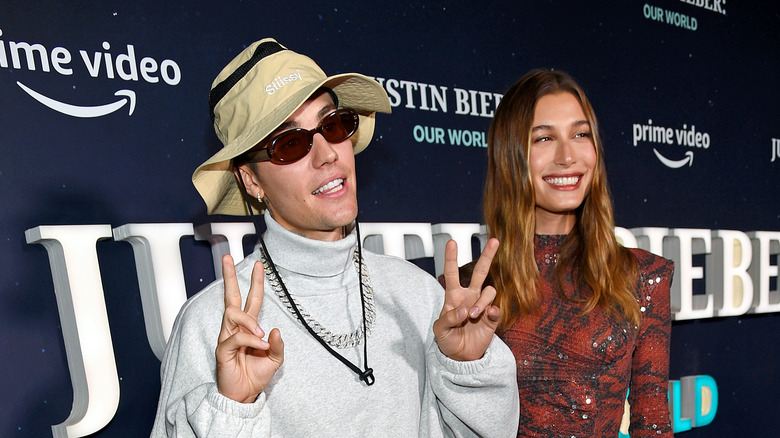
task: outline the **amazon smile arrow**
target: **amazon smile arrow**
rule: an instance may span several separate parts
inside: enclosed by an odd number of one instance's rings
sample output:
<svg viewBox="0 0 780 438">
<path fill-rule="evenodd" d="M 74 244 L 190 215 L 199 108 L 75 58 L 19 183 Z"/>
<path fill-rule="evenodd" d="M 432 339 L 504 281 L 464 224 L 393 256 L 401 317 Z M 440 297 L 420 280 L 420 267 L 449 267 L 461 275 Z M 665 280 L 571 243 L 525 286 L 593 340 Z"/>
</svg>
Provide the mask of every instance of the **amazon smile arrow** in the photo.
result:
<svg viewBox="0 0 780 438">
<path fill-rule="evenodd" d="M 134 112 L 136 96 L 134 91 L 125 89 L 119 90 L 113 94 L 116 96 L 125 96 L 115 102 L 107 104 L 95 106 L 77 106 L 57 101 L 41 94 L 17 81 L 17 85 L 28 94 L 36 100 L 49 108 L 66 115 L 82 118 L 91 118 L 104 116 L 118 110 L 129 102 L 129 116 Z"/>
</svg>

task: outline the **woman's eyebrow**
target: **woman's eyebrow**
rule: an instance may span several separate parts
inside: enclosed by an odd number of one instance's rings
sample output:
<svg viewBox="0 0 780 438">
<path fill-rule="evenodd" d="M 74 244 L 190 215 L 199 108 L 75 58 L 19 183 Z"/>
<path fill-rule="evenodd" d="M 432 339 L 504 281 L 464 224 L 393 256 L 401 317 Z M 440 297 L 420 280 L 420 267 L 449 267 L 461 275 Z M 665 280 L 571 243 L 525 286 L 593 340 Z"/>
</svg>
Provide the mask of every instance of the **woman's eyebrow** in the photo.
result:
<svg viewBox="0 0 780 438">
<path fill-rule="evenodd" d="M 532 133 L 543 130 L 549 130 L 553 129 L 553 125 L 543 124 L 542 125 L 538 125 L 533 127 L 531 131 Z M 588 121 L 586 120 L 579 120 L 574 122 L 570 125 L 573 127 L 580 127 L 585 125 L 589 126 L 590 125 Z"/>
</svg>

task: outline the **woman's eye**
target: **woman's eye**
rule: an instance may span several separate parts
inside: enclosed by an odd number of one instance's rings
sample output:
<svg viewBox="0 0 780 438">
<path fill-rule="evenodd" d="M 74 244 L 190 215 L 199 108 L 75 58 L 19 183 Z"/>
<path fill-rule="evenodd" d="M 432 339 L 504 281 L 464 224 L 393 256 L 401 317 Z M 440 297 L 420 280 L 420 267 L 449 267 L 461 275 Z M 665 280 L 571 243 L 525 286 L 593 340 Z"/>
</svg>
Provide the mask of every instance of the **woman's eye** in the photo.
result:
<svg viewBox="0 0 780 438">
<path fill-rule="evenodd" d="M 584 138 L 582 137 L 590 138 L 592 134 L 590 133 L 592 132 L 583 132 L 575 135 L 576 138 Z"/>
<path fill-rule="evenodd" d="M 538 137 L 533 140 L 534 143 L 543 142 L 551 140 L 551 138 L 547 136 L 540 136 L 542 137 Z"/>
</svg>

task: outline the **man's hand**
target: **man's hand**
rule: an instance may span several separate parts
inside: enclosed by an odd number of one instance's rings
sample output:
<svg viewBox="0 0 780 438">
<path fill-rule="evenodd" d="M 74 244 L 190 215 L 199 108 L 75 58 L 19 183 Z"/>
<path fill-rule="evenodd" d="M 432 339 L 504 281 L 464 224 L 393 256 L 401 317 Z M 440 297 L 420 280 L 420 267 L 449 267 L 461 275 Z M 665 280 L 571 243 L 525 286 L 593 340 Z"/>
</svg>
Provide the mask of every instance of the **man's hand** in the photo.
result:
<svg viewBox="0 0 780 438">
<path fill-rule="evenodd" d="M 217 385 L 220 393 L 234 400 L 245 403 L 252 403 L 268 384 L 275 373 L 282 364 L 284 357 L 284 346 L 279 330 L 274 328 L 269 335 L 267 342 L 262 339 L 265 334 L 258 322 L 258 315 L 261 308 L 264 294 L 263 285 L 264 275 L 262 263 L 256 262 L 253 269 L 251 285 L 244 309 L 241 309 L 241 298 L 233 260 L 230 255 L 225 255 L 222 260 L 222 265 L 225 293 L 225 310 L 216 350 L 217 374 Z"/>
<path fill-rule="evenodd" d="M 457 262 L 457 243 L 452 240 L 447 243 L 445 253 L 444 275 L 445 279 L 445 300 L 439 319 L 434 323 L 433 328 L 439 348 L 446 356 L 459 361 L 469 361 L 481 358 L 489 345 L 497 327 L 500 313 L 499 308 L 492 305 L 497 292 L 491 285 L 482 290 L 482 285 L 489 272 L 489 268 L 499 244 L 497 239 L 492 238 L 487 243 L 474 268 L 469 287 L 462 287 L 459 278 Z"/>
</svg>

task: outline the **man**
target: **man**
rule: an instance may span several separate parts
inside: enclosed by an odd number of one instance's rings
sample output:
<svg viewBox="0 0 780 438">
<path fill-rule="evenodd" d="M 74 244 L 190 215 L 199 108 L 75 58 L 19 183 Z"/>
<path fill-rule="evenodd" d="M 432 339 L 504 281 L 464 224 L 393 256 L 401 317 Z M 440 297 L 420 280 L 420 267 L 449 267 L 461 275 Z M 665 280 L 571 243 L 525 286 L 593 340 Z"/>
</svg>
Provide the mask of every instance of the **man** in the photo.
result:
<svg viewBox="0 0 780 438">
<path fill-rule="evenodd" d="M 259 248 L 235 267 L 230 256 L 223 257 L 223 277 L 186 302 L 175 323 L 162 366 L 162 390 L 152 436 L 258 437 L 263 436 L 308 437 L 336 436 L 374 437 L 515 436 L 519 411 L 514 357 L 494 333 L 500 310 L 493 306 L 494 288 L 479 291 L 498 243 L 490 240 L 476 267 L 471 289 L 459 287 L 454 241 L 446 247 L 446 294 L 433 277 L 402 259 L 362 251 L 358 231 L 354 154 L 365 148 L 373 135 L 375 111 L 390 113 L 389 99 L 379 83 L 357 73 L 327 77 L 313 61 L 268 39 L 254 43 L 236 57 L 215 79 L 210 99 L 215 128 L 225 147 L 197 169 L 192 178 L 211 213 L 248 214 L 268 208 Z M 272 327 L 266 341 L 263 327 Z"/>
</svg>

